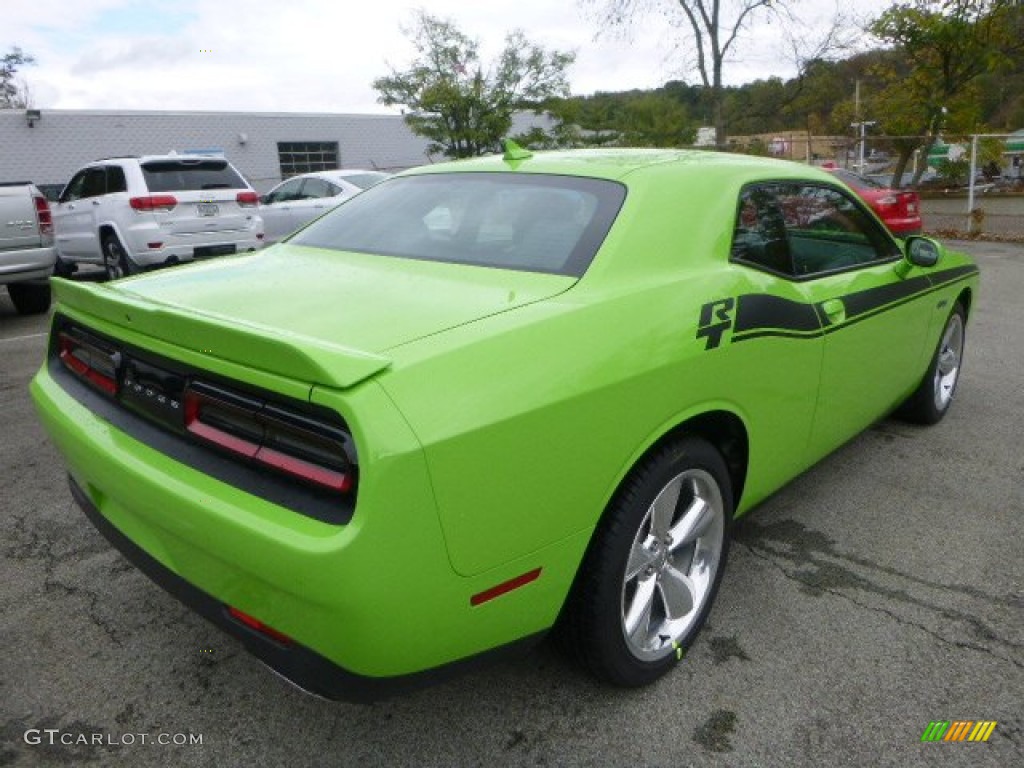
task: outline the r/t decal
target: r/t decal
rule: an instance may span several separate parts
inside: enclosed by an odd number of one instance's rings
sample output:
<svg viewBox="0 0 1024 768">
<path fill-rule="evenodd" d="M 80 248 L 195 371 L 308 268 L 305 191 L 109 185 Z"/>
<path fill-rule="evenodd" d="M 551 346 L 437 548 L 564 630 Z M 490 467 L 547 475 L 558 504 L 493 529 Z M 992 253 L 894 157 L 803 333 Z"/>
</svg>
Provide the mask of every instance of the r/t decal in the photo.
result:
<svg viewBox="0 0 1024 768">
<path fill-rule="evenodd" d="M 696 335 L 696 339 L 707 338 L 705 350 L 716 349 L 720 345 L 723 334 L 732 328 L 733 322 L 731 314 L 735 305 L 735 301 L 732 297 L 704 304 L 701 308 L 698 329 Z"/>
</svg>

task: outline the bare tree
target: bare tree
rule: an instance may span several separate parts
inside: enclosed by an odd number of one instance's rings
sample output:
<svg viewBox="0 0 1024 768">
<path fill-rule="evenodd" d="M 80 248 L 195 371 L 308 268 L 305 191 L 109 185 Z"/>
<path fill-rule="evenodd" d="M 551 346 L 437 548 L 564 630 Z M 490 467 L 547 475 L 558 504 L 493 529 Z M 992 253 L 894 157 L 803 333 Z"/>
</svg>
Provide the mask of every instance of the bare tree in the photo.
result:
<svg viewBox="0 0 1024 768">
<path fill-rule="evenodd" d="M 26 54 L 18 47 L 14 45 L 8 53 L 0 57 L 0 108 L 25 108 L 31 106 L 31 94 L 27 84 L 23 79 L 18 79 L 17 74 L 21 66 L 34 64 L 35 59 L 30 55 Z"/>
<path fill-rule="evenodd" d="M 723 109 L 723 68 L 742 32 L 759 16 L 766 19 L 788 19 L 787 0 L 582 0 L 583 4 L 598 6 L 601 22 L 615 28 L 633 24 L 639 17 L 667 4 L 677 7 L 684 17 L 693 42 L 694 66 L 711 102 L 716 141 L 719 146 L 724 145 L 726 137 Z"/>
</svg>

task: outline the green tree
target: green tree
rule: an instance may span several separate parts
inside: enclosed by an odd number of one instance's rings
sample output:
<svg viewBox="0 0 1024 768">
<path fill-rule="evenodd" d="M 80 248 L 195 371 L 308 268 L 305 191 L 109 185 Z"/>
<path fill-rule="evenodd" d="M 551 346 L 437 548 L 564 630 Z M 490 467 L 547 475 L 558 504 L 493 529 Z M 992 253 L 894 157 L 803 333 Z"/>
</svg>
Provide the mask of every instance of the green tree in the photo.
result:
<svg viewBox="0 0 1024 768">
<path fill-rule="evenodd" d="M 871 24 L 870 31 L 880 39 L 897 47 L 906 66 L 892 68 L 883 76 L 886 84 L 873 106 L 886 133 L 904 136 L 923 136 L 919 139 L 904 139 L 897 143 L 899 154 L 893 182 L 901 178 L 914 151 L 919 149 L 925 158 L 943 128 L 968 131 L 980 121 L 979 97 L 975 87 L 979 78 L 986 73 L 1010 66 L 1024 45 L 1021 5 L 1013 0 L 916 0 L 892 6 Z M 922 162 L 914 179 L 915 184 L 926 166 Z"/>
<path fill-rule="evenodd" d="M 663 88 L 650 91 L 637 90 L 618 93 L 605 93 L 554 100 L 547 105 L 548 110 L 559 118 L 563 124 L 576 126 L 578 130 L 573 131 L 571 144 L 593 146 L 615 145 L 620 146 L 651 146 L 656 147 L 687 146 L 693 143 L 695 130 L 685 105 L 673 94 Z"/>
<path fill-rule="evenodd" d="M 34 64 L 35 60 L 31 55 L 25 54 L 19 47 L 15 46 L 0 59 L 0 108 L 24 108 L 30 106 L 31 99 L 26 85 L 17 81 L 17 73 L 22 66 Z"/>
<path fill-rule="evenodd" d="M 410 67 L 372 81 L 381 104 L 404 107 L 406 122 L 414 132 L 431 140 L 429 150 L 454 158 L 478 155 L 495 149 L 511 127 L 513 113 L 518 109 L 533 107 L 551 97 L 568 95 L 567 67 L 575 60 L 575 54 L 548 50 L 528 41 L 523 32 L 517 29 L 506 36 L 505 47 L 496 61 L 486 68 L 480 61 L 479 43 L 459 30 L 452 21 L 432 16 L 423 10 L 418 10 L 414 28 L 405 31 L 416 49 L 417 57 Z"/>
</svg>

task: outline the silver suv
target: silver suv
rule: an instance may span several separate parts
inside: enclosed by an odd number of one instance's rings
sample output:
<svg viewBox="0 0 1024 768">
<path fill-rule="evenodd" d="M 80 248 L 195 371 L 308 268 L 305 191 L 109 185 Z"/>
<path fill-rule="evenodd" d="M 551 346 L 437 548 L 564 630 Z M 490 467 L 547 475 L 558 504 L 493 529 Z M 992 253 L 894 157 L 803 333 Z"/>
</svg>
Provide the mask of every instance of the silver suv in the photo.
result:
<svg viewBox="0 0 1024 768">
<path fill-rule="evenodd" d="M 264 229 L 258 209 L 259 196 L 227 160 L 216 156 L 172 155 L 110 158 L 91 163 L 77 172 L 67 184 L 53 210 L 58 258 L 57 273 L 69 274 L 80 263 L 102 264 L 110 280 L 151 268 L 257 249 L 263 245 Z"/>
</svg>

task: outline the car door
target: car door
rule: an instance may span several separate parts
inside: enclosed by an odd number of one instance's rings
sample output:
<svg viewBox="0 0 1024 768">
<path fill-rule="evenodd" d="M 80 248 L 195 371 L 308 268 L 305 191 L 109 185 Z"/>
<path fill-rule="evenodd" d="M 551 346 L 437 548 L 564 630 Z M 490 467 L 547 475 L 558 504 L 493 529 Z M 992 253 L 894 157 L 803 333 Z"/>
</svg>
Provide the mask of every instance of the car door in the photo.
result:
<svg viewBox="0 0 1024 768">
<path fill-rule="evenodd" d="M 836 187 L 805 183 L 779 183 L 772 188 L 785 224 L 785 246 L 793 277 L 802 290 L 806 301 L 818 315 L 825 341 L 820 383 L 810 443 L 811 455 L 825 455 L 890 411 L 915 387 L 923 373 L 924 346 L 931 314 L 928 277 L 906 272 L 900 246 L 861 202 Z"/>
<path fill-rule="evenodd" d="M 68 261 L 99 261 L 101 257 L 97 223 L 97 209 L 101 207 L 101 199 L 106 191 L 106 175 L 104 167 L 87 167 L 76 174 L 65 188 L 53 210 L 56 246 L 61 256 Z"/>
<path fill-rule="evenodd" d="M 290 234 L 296 228 L 292 212 L 296 203 L 300 198 L 300 192 L 303 182 L 303 178 L 292 178 L 278 185 L 262 199 L 260 214 L 264 222 L 265 240 L 268 244 L 273 243 Z"/>
</svg>

